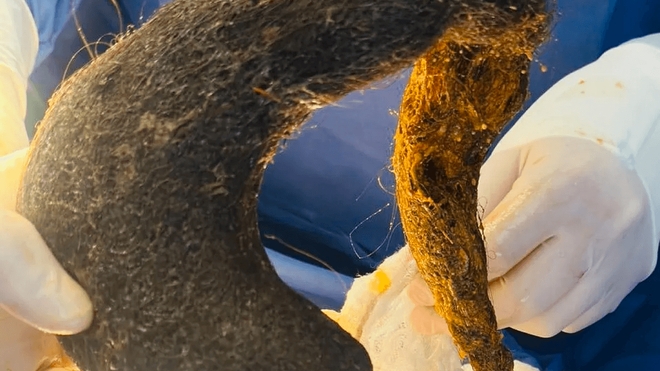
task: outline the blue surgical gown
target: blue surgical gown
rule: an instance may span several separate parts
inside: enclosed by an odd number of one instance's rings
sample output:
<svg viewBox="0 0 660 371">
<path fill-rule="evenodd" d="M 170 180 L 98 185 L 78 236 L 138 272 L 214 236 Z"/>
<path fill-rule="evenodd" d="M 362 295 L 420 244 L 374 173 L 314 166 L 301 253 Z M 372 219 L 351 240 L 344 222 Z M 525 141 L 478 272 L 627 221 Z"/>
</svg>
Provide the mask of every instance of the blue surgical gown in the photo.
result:
<svg viewBox="0 0 660 371">
<path fill-rule="evenodd" d="M 259 202 L 259 221 L 264 245 L 278 272 L 285 282 L 322 307 L 340 308 L 352 277 L 372 271 L 383 259 L 396 251 L 404 242 L 393 195 L 393 179 L 389 166 L 397 110 L 408 75 L 406 70 L 398 75 L 377 83 L 372 88 L 350 94 L 336 105 L 319 110 L 296 137 L 289 140 L 266 171 Z M 656 269 L 649 279 L 638 285 L 612 314 L 577 334 L 561 334 L 549 339 L 541 339 L 510 330 L 505 331 L 505 341 L 517 358 L 545 370 L 599 370 L 660 369 L 660 269 Z M 101 53 L 116 34 L 131 25 L 138 27 L 168 0 L 118 0 L 118 10 L 111 1 L 85 0 L 27 0 L 38 26 L 40 45 L 36 67 L 31 77 L 31 117 L 38 117 L 43 106 L 38 103 L 47 99 L 63 78 L 88 61 L 90 53 Z M 557 14 L 550 41 L 540 50 L 531 72 L 531 103 L 563 76 L 595 60 L 606 50 L 633 38 L 660 32 L 660 0 L 556 0 Z M 84 48 L 76 26 L 76 18 L 91 49 Z M 325 269 L 328 264 L 336 273 Z"/>
</svg>

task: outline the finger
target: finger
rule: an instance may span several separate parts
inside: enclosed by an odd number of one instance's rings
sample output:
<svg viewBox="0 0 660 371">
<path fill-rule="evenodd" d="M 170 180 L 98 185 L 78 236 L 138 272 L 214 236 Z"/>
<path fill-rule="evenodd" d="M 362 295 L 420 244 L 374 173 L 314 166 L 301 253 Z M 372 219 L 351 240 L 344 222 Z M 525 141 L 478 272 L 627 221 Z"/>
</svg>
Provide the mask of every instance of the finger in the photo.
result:
<svg viewBox="0 0 660 371">
<path fill-rule="evenodd" d="M 517 265 L 503 276 L 489 284 L 491 299 L 494 306 L 499 326 L 503 328 L 522 323 L 543 313 L 549 309 L 571 290 L 578 282 L 584 271 L 588 268 L 586 262 L 579 254 L 581 250 L 575 247 L 585 242 L 562 233 L 544 242 L 535 249 Z"/>
<path fill-rule="evenodd" d="M 0 157 L 0 209 L 14 210 L 15 208 L 17 195 L 21 177 L 25 164 L 28 149 L 26 148 L 22 150 L 17 151 L 5 156 Z"/>
<path fill-rule="evenodd" d="M 538 316 L 524 323 L 516 325 L 511 327 L 517 330 L 540 337 L 547 338 L 554 336 L 570 325 L 590 308 L 594 307 L 604 293 L 596 288 L 603 287 L 599 282 L 600 278 L 588 270 L 575 287 L 571 290 L 554 305 L 545 312 Z"/>
<path fill-rule="evenodd" d="M 592 237 L 581 246 L 581 256 L 587 269 L 573 289 L 564 296 L 547 311 L 526 323 L 513 328 L 539 336 L 549 337 L 565 330 L 572 332 L 578 331 L 594 323 L 613 311 L 635 286 L 646 277 L 645 270 L 636 258 L 636 250 L 630 238 L 638 234 L 635 230 L 630 230 L 625 226 L 614 226 L 609 223 L 605 223 L 596 232 L 585 234 Z M 614 240 L 616 235 L 623 239 L 610 246 L 605 245 Z M 625 266 L 628 260 L 638 262 L 632 266 Z M 653 255 L 643 261 L 655 259 Z M 621 250 L 621 246 L 628 247 Z"/>
<path fill-rule="evenodd" d="M 562 331 L 568 333 L 575 333 L 595 323 L 610 313 L 613 312 L 623 299 L 626 296 L 618 297 L 606 293 L 606 296 L 600 299 L 595 305 L 588 309 L 569 325 L 565 327 Z"/>
<path fill-rule="evenodd" d="M 0 283 L 0 305 L 12 314 L 31 325 L 44 331 L 63 335 L 77 333 L 87 328 L 92 320 L 92 304 L 86 293 L 64 270 L 56 260 L 32 224 L 20 215 L 6 210 L 0 210 Z"/>
<path fill-rule="evenodd" d="M 571 210 L 567 212 L 566 208 L 573 208 L 570 204 L 570 195 L 559 187 L 553 185 L 545 179 L 528 179 L 523 176 L 517 179 L 510 191 L 488 216 L 483 221 L 486 249 L 489 257 L 488 266 L 489 281 L 501 276 L 507 272 L 526 257 L 529 253 L 542 243 L 555 235 L 557 226 L 565 224 L 567 215 L 573 214 Z"/>
<path fill-rule="evenodd" d="M 520 169 L 520 149 L 515 149 L 498 152 L 494 152 L 490 158 L 483 165 L 480 170 L 480 175 L 478 185 L 478 194 L 479 214 L 482 219 L 489 215 L 511 189 L 514 182 L 518 177 Z"/>
<path fill-rule="evenodd" d="M 598 285 L 591 288 L 590 292 L 597 293 L 596 299 L 596 303 L 589 307 L 567 326 L 562 330 L 565 332 L 574 333 L 583 329 L 593 324 L 615 310 L 626 296 L 630 293 L 639 282 L 643 280 L 637 273 L 637 266 L 635 269 L 621 270 L 613 272 L 613 267 L 607 267 L 606 262 L 602 262 L 595 267 L 593 275 L 599 276 L 598 279 L 594 279 L 592 285 Z M 621 264 L 621 260 L 618 256 L 615 260 L 611 255 L 606 261 L 616 260 L 615 264 Z M 584 284 L 590 284 L 590 281 Z"/>
<path fill-rule="evenodd" d="M 426 306 L 430 307 L 434 306 L 435 302 L 434 298 L 430 289 L 427 284 L 418 273 L 413 279 L 407 288 L 407 292 L 408 296 L 414 305 L 419 306 Z"/>
<path fill-rule="evenodd" d="M 424 335 L 449 334 L 449 330 L 445 320 L 439 315 L 435 311 L 433 307 L 425 306 L 417 306 L 411 311 L 410 318 L 411 324 L 414 330 L 418 333 Z"/>
</svg>

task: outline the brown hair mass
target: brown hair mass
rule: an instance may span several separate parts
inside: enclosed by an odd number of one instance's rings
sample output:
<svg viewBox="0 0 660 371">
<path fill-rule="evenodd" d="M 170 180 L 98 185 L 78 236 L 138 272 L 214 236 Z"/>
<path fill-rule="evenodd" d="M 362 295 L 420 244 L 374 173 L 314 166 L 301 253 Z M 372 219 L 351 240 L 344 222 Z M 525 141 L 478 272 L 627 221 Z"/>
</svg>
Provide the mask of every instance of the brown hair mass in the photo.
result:
<svg viewBox="0 0 660 371">
<path fill-rule="evenodd" d="M 520 2 L 502 10 L 494 6 L 483 12 L 468 12 L 460 23 L 450 28 L 432 48 L 416 62 L 402 101 L 392 163 L 396 179 L 396 195 L 406 237 L 421 274 L 430 287 L 436 302 L 436 311 L 445 318 L 453 338 L 463 355 L 467 355 L 475 371 L 500 371 L 513 369 L 512 355 L 502 344 L 493 308 L 488 296 L 487 266 L 486 253 L 477 214 L 477 187 L 480 168 L 490 145 L 502 129 L 522 107 L 527 96 L 529 69 L 534 51 L 545 38 L 549 19 L 543 1 Z"/>
</svg>

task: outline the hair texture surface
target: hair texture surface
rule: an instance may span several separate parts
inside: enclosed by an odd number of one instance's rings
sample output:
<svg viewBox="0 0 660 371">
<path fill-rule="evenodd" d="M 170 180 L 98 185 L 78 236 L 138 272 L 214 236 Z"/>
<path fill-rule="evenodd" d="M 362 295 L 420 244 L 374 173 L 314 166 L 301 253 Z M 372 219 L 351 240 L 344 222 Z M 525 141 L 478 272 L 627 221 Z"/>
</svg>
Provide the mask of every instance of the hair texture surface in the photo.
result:
<svg viewBox="0 0 660 371">
<path fill-rule="evenodd" d="M 477 187 L 480 169 L 490 144 L 504 127 L 522 107 L 527 96 L 529 69 L 533 53 L 546 37 L 549 19 L 544 1 L 509 1 L 507 6 L 495 5 L 481 12 L 467 11 L 459 24 L 451 27 L 437 43 L 416 62 L 402 101 L 393 157 L 393 166 L 396 179 L 396 196 L 399 204 L 404 232 L 421 274 L 430 287 L 436 302 L 436 311 L 446 319 L 453 338 L 463 355 L 467 355 L 475 370 L 500 371 L 513 369 L 512 355 L 502 344 L 493 308 L 488 296 L 487 261 L 477 213 Z"/>
<path fill-rule="evenodd" d="M 313 110 L 412 64 L 460 14 L 467 2 L 428 0 L 205 0 L 177 0 L 161 8 L 151 20 L 69 78 L 55 94 L 33 142 L 17 206 L 19 211 L 33 222 L 64 267 L 89 292 L 96 310 L 93 325 L 82 334 L 61 338 L 62 347 L 84 371 L 205 370 L 368 370 L 371 366 L 364 349 L 310 303 L 282 284 L 269 262 L 257 235 L 256 201 L 263 170 L 273 155 L 278 142 L 300 126 Z M 474 1 L 470 8 L 481 8 L 482 1 Z"/>
</svg>

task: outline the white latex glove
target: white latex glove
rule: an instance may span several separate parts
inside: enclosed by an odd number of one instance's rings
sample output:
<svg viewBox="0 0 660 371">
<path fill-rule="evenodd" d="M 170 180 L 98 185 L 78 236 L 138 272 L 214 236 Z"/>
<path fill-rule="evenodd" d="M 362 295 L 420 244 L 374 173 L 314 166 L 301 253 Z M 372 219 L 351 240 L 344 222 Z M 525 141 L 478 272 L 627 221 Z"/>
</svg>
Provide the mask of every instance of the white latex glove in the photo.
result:
<svg viewBox="0 0 660 371">
<path fill-rule="evenodd" d="M 61 349 L 53 334 L 71 334 L 84 330 L 91 322 L 93 313 L 90 299 L 79 285 L 70 278 L 56 260 L 32 224 L 14 211 L 21 174 L 26 160 L 28 140 L 23 121 L 26 110 L 26 88 L 28 76 L 33 65 L 37 50 L 36 29 L 28 8 L 22 0 L 0 0 L 0 85 L 0 370 L 23 371 L 54 370 L 65 365 Z"/>
<path fill-rule="evenodd" d="M 28 78 L 33 68 L 38 48 L 38 41 L 37 30 L 28 7 L 23 0 L 0 0 L 0 52 L 0 157 L 28 146 L 28 137 L 23 123 L 26 110 L 26 90 Z"/>
<path fill-rule="evenodd" d="M 32 224 L 12 210 L 27 151 L 25 149 L 0 158 L 0 370 L 23 371 L 35 371 L 44 361 L 48 362 L 62 359 L 61 350 L 54 334 L 71 334 L 84 330 L 91 322 L 93 313 L 91 303 L 85 292 L 68 275 L 58 263 Z"/>
<path fill-rule="evenodd" d="M 433 331 L 435 334 L 423 334 L 412 328 L 411 313 L 416 307 L 406 293 L 406 289 L 414 278 L 419 276 L 415 261 L 406 246 L 383 262 L 374 273 L 356 279 L 348 293 L 346 301 L 340 312 L 324 311 L 328 316 L 334 320 L 362 344 L 368 353 L 375 371 L 471 371 L 470 364 L 461 366 L 461 360 L 451 338 L 446 331 Z M 514 371 L 529 371 L 537 369 L 515 360 Z"/>
<path fill-rule="evenodd" d="M 562 79 L 538 100 L 503 139 L 481 170 L 479 200 L 484 212 L 483 224 L 489 262 L 490 291 L 500 328 L 509 327 L 541 337 L 550 337 L 561 331 L 576 332 L 592 324 L 614 310 L 625 296 L 640 282 L 649 276 L 655 268 L 659 240 L 660 170 L 657 166 L 660 146 L 660 35 L 652 35 L 625 44 L 606 53 L 597 61 Z M 429 310 L 433 300 L 424 282 L 417 277 L 407 291 L 418 307 L 411 319 L 418 329 L 441 329 L 442 319 Z"/>
</svg>

